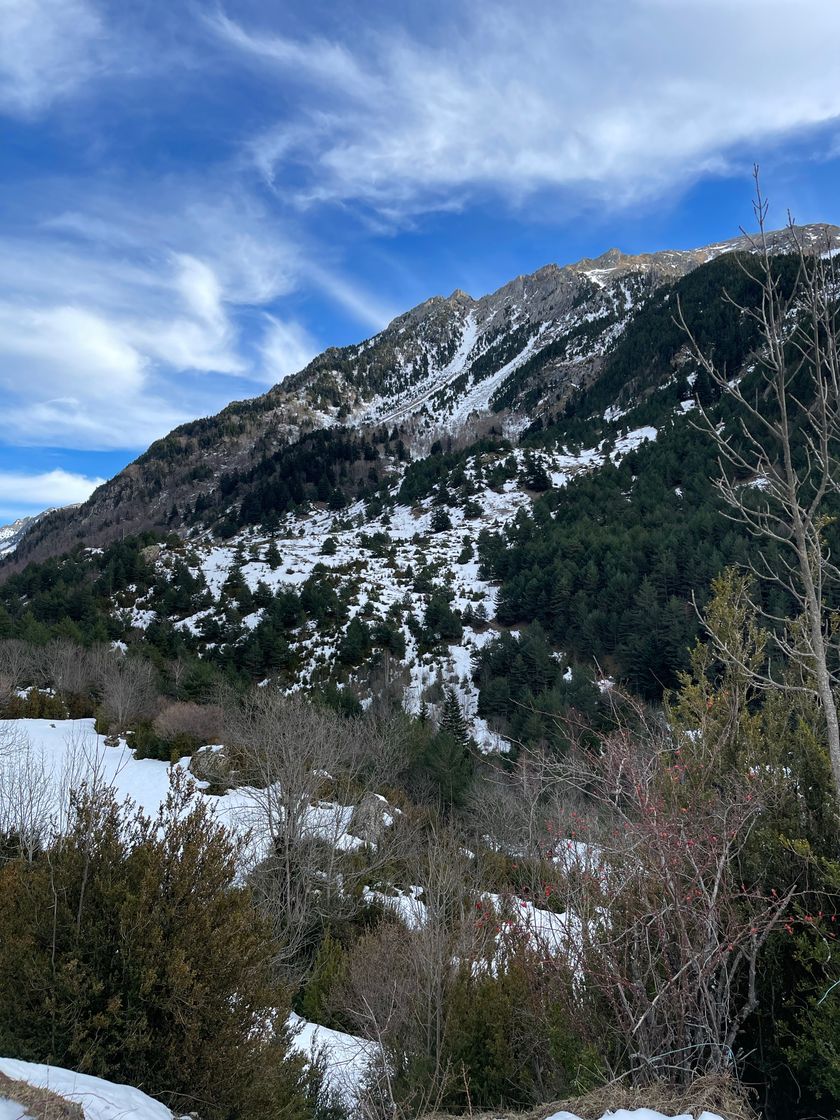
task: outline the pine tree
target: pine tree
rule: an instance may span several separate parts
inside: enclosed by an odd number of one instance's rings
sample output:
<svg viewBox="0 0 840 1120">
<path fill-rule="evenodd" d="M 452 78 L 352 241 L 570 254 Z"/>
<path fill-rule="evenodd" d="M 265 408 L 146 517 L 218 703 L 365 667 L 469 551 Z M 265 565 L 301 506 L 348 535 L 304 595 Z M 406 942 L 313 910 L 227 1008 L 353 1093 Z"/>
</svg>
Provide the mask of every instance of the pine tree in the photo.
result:
<svg viewBox="0 0 840 1120">
<path fill-rule="evenodd" d="M 339 646 L 338 657 L 341 662 L 346 665 L 356 665 L 369 655 L 371 648 L 371 637 L 369 627 L 356 615 L 349 624 Z"/>
<path fill-rule="evenodd" d="M 348 964 L 347 955 L 341 944 L 328 931 L 323 940 L 315 957 L 311 975 L 300 1003 L 300 1014 L 305 1018 L 332 1029 L 345 1030 L 349 1025 L 337 1016 L 335 1007 L 337 990 L 346 977 Z"/>
<path fill-rule="evenodd" d="M 276 543 L 272 538 L 266 553 L 266 562 L 271 570 L 274 571 L 282 564 L 282 558 Z"/>
<path fill-rule="evenodd" d="M 445 691 L 439 726 L 441 731 L 448 734 L 457 742 L 465 746 L 469 743 L 470 737 L 468 724 L 454 690 L 448 687 Z"/>
<path fill-rule="evenodd" d="M 433 513 L 430 523 L 430 527 L 433 532 L 441 532 L 452 528 L 452 522 L 448 512 L 444 506 L 440 506 Z"/>
</svg>

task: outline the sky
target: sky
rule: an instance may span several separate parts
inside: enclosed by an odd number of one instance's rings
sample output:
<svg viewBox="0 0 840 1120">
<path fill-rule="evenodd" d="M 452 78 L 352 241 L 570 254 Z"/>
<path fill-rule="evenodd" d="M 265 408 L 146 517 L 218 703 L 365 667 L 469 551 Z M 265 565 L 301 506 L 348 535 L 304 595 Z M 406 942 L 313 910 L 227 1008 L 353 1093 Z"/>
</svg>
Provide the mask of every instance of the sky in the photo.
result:
<svg viewBox="0 0 840 1120">
<path fill-rule="evenodd" d="M 477 297 L 549 262 L 567 263 L 617 246 L 630 253 L 708 244 L 752 227 L 752 166 L 759 162 L 773 226 L 786 220 L 840 222 L 840 4 L 835 0 L 506 0 L 129 0 L 0 0 L 0 524 L 53 505 L 77 502 L 179 423 L 216 412 L 230 401 L 260 394 L 324 349 L 368 338 L 401 312 L 429 297 L 462 288 Z"/>
</svg>

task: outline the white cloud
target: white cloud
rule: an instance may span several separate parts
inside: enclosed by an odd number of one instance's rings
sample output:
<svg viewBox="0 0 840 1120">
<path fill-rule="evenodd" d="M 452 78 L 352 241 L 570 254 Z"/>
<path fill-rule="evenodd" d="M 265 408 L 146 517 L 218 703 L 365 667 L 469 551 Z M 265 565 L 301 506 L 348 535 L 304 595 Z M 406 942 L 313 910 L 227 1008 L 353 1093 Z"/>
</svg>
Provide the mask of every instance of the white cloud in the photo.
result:
<svg viewBox="0 0 840 1120">
<path fill-rule="evenodd" d="M 261 348 L 262 367 L 265 379 L 270 384 L 278 383 L 286 377 L 303 369 L 318 353 L 319 349 L 312 339 L 300 325 L 293 322 L 281 321 L 272 316 L 267 316 L 268 325 L 263 338 Z"/>
<path fill-rule="evenodd" d="M 16 115 L 28 116 L 38 112 L 74 91 L 104 67 L 103 54 L 106 38 L 102 22 L 93 5 L 84 0 L 0 0 L 0 110 Z"/>
<path fill-rule="evenodd" d="M 359 284 L 345 278 L 340 273 L 318 265 L 312 260 L 305 265 L 305 275 L 311 280 L 327 295 L 351 314 L 357 321 L 378 332 L 405 308 L 395 309 L 386 304 L 381 298 L 371 293 Z"/>
<path fill-rule="evenodd" d="M 3 437 L 10 442 L 82 448 L 141 448 L 182 422 L 218 410 L 233 397 L 243 397 L 242 381 L 250 382 L 254 394 L 265 384 L 268 369 L 262 351 L 270 351 L 275 368 L 298 356 L 311 357 L 317 348 L 294 321 L 284 320 L 286 362 L 280 362 L 281 341 L 271 321 L 255 315 L 253 310 L 275 305 L 301 281 L 296 251 L 248 197 L 225 197 L 208 185 L 205 191 L 182 184 L 177 205 L 169 193 L 159 193 L 140 208 L 131 196 L 87 194 L 85 208 L 34 222 L 28 236 L 0 238 L 0 399 Z M 80 184 L 75 197 L 86 196 Z"/>
<path fill-rule="evenodd" d="M 58 469 L 42 473 L 25 473 L 0 471 L 0 501 L 15 507 L 27 506 L 42 509 L 80 503 L 86 500 L 96 488 L 106 480 L 99 478 L 92 478 Z"/>
<path fill-rule="evenodd" d="M 150 391 L 128 399 L 116 397 L 93 406 L 89 400 L 74 398 L 59 398 L 4 405 L 0 430 L 4 442 L 28 446 L 60 447 L 86 450 L 143 449 L 175 427 L 213 409 L 178 407 L 166 399 L 165 393 Z"/>
<path fill-rule="evenodd" d="M 36 384 L 40 391 L 52 395 L 72 395 L 82 385 L 85 396 L 113 398 L 116 394 L 135 391 L 140 387 L 143 376 L 143 358 L 122 336 L 120 329 L 90 310 L 66 305 L 32 308 L 9 302 L 0 302 L 0 385 L 13 392 L 30 392 Z"/>
<path fill-rule="evenodd" d="M 176 255 L 178 270 L 175 282 L 186 303 L 200 319 L 215 327 L 224 322 L 224 312 L 222 308 L 222 289 L 215 272 L 204 262 L 186 253 Z"/>
<path fill-rule="evenodd" d="M 353 48 L 320 38 L 298 41 L 247 29 L 222 16 L 215 31 L 230 49 L 303 89 L 295 111 L 250 144 L 254 160 L 269 180 L 280 181 L 291 166 L 307 175 L 298 202 L 359 201 L 393 217 L 456 204 L 478 190 L 498 191 L 516 203 L 547 187 L 619 202 L 656 195 L 705 173 L 724 169 L 734 147 L 747 147 L 749 159 L 757 143 L 829 122 L 840 114 L 840 74 L 836 62 L 840 7 L 834 0 L 800 0 L 794 16 L 785 0 L 735 4 L 721 0 L 616 0 L 585 6 L 545 0 L 522 8 L 498 2 L 456 6 L 457 24 L 430 16 L 423 32 L 410 37 L 401 27 L 358 39 Z"/>
<path fill-rule="evenodd" d="M 343 90 L 365 97 L 369 90 L 370 76 L 344 45 L 320 38 L 306 44 L 298 43 L 278 35 L 253 35 L 221 11 L 209 16 L 207 21 L 221 37 L 238 48 L 268 61 L 327 82 L 340 85 Z"/>
</svg>

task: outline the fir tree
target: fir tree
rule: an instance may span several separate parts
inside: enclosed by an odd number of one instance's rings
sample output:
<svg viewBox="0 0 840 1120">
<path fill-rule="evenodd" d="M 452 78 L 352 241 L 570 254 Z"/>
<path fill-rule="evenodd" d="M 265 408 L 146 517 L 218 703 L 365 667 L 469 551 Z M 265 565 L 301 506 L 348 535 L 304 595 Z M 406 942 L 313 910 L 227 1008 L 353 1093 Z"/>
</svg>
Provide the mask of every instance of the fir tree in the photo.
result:
<svg viewBox="0 0 840 1120">
<path fill-rule="evenodd" d="M 451 736 L 456 742 L 466 746 L 470 740 L 469 727 L 457 697 L 453 689 L 447 688 L 444 694 L 444 700 L 439 724 L 440 730 Z"/>
</svg>

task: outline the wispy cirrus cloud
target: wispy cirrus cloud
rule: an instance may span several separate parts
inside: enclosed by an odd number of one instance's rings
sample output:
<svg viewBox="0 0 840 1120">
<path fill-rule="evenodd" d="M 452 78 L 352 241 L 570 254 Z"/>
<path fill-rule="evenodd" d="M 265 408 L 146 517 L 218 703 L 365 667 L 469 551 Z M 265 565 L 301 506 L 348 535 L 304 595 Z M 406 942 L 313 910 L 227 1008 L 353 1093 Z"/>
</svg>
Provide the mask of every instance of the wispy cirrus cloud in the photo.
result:
<svg viewBox="0 0 840 1120">
<path fill-rule="evenodd" d="M 46 214 L 23 235 L 0 237 L 0 398 L 3 402 L 3 436 L 13 442 L 93 449 L 141 448 L 179 423 L 220 407 L 232 397 L 244 395 L 241 382 L 251 383 L 253 394 L 267 383 L 267 368 L 260 356 L 261 346 L 277 354 L 276 328 L 269 320 L 263 324 L 264 342 L 254 338 L 253 309 L 273 305 L 299 284 L 296 250 L 247 202 L 219 197 L 214 201 L 181 183 L 177 205 L 169 192 L 140 208 L 126 195 L 109 198 L 87 191 L 83 208 Z M 288 322 L 286 357 L 311 356 L 314 344 Z"/>
<path fill-rule="evenodd" d="M 724 173 L 785 137 L 806 137 L 840 117 L 840 77 L 835 63 L 840 7 L 832 0 L 801 0 L 793 17 L 788 0 L 608 0 L 588 7 L 568 0 L 538 0 L 517 9 L 499 0 L 429 0 L 422 5 L 371 4 L 367 13 L 291 0 L 280 7 L 225 0 L 225 8 L 168 0 L 122 5 L 96 0 L 0 0 L 0 109 L 14 138 L 0 171 L 0 445 L 137 451 L 180 422 L 215 411 L 232 398 L 253 394 L 306 364 L 323 346 L 377 330 L 412 302 L 465 281 L 460 265 L 468 257 L 481 279 L 502 281 L 535 212 L 555 233 L 574 224 L 569 215 L 617 213 L 628 203 L 676 197 L 699 178 Z M 545 260 L 564 250 L 562 238 L 546 243 Z M 729 214 L 718 222 L 715 237 L 735 230 Z"/>
<path fill-rule="evenodd" d="M 107 67 L 108 37 L 102 18 L 94 5 L 86 0 L 3 0 L 0 4 L 0 111 L 25 117 L 39 112 L 73 92 Z"/>
<path fill-rule="evenodd" d="M 295 40 L 216 14 L 212 24 L 219 39 L 244 60 L 307 94 L 251 142 L 253 161 L 270 182 L 295 179 L 298 203 L 359 202 L 395 219 L 423 211 L 462 205 L 478 192 L 492 192 L 517 204 L 539 190 L 554 189 L 579 202 L 587 196 L 618 203 L 654 196 L 730 166 L 733 148 L 823 125 L 840 116 L 840 76 L 836 64 L 836 43 L 840 34 L 840 7 L 831 0 L 801 0 L 794 19 L 784 0 L 732 4 L 717 0 L 611 0 L 592 6 L 539 2 L 521 10 L 502 3 L 456 4 L 457 28 L 439 12 L 412 33 L 392 24 L 359 36 L 352 46 L 318 36 Z"/>
<path fill-rule="evenodd" d="M 292 321 L 282 321 L 271 315 L 266 315 L 267 324 L 260 344 L 261 367 L 265 381 L 269 384 L 278 383 L 288 376 L 303 369 L 318 353 L 320 348 L 302 326 Z"/>
<path fill-rule="evenodd" d="M 245 189 L 206 190 L 191 183 L 182 183 L 139 206 L 125 193 L 79 192 L 78 208 L 47 213 L 24 235 L 0 237 L 0 400 L 3 404 L 3 436 L 12 442 L 92 449 L 141 448 L 182 422 L 218 410 L 233 397 L 255 394 L 303 367 L 324 345 L 282 307 L 285 299 L 308 286 L 344 309 L 366 330 L 380 329 L 392 315 L 391 309 L 353 284 L 286 233 L 284 225 Z"/>
</svg>

